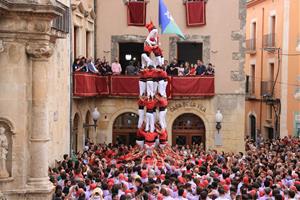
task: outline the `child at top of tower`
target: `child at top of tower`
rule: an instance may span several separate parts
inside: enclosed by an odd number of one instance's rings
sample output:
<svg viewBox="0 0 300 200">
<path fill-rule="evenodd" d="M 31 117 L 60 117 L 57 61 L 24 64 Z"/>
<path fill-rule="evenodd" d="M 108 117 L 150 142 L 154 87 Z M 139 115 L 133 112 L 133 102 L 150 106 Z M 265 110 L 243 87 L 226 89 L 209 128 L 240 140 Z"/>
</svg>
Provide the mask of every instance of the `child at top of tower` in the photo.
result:
<svg viewBox="0 0 300 200">
<path fill-rule="evenodd" d="M 163 58 L 162 51 L 159 47 L 159 43 L 158 30 L 153 24 L 152 20 L 150 23 L 146 25 L 146 29 L 147 28 L 149 33 L 144 43 L 144 52 L 141 57 L 142 59 L 142 68 L 146 67 L 144 66 L 149 66 L 150 64 L 154 65 L 154 67 L 158 66 L 162 66 L 164 60 Z M 155 62 L 153 62 L 150 58 L 151 52 L 153 52 L 155 56 Z"/>
</svg>

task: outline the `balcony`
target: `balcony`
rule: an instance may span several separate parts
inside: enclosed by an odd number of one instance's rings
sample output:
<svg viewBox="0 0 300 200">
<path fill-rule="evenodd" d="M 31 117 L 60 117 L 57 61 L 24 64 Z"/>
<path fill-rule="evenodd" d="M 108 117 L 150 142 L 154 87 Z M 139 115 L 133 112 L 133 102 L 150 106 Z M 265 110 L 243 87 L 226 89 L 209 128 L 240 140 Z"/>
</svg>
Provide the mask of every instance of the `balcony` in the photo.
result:
<svg viewBox="0 0 300 200">
<path fill-rule="evenodd" d="M 270 33 L 272 34 L 267 34 L 263 36 L 263 47 L 265 50 L 274 51 L 276 50 L 276 37 L 275 33 Z"/>
<path fill-rule="evenodd" d="M 77 72 L 73 73 L 73 96 L 76 97 L 129 97 L 136 98 L 139 94 L 139 76 L 101 76 L 87 73 Z M 209 97 L 214 96 L 215 92 L 214 87 L 214 76 L 189 76 L 185 77 L 169 77 L 167 91 L 168 97 L 169 99 L 173 98 L 196 97 Z"/>
<path fill-rule="evenodd" d="M 250 76 L 246 76 L 246 88 L 245 86 L 246 92 L 245 90 L 246 94 L 246 99 L 250 100 L 251 99 L 256 99 L 255 94 L 255 82 L 254 82 L 252 77 Z"/>
<path fill-rule="evenodd" d="M 257 53 L 256 52 L 256 39 L 254 38 L 252 39 L 250 39 L 246 40 L 246 53 L 253 54 Z"/>
<path fill-rule="evenodd" d="M 265 98 L 273 97 L 273 87 L 274 81 L 261 81 L 261 95 L 264 99 Z"/>
</svg>

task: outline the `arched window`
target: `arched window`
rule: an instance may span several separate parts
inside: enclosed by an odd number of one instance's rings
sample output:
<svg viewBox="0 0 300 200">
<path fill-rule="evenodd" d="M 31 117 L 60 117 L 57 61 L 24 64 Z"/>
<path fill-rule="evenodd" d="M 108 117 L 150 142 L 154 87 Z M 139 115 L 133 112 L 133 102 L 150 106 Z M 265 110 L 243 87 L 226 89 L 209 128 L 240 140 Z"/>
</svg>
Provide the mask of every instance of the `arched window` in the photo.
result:
<svg viewBox="0 0 300 200">
<path fill-rule="evenodd" d="M 188 113 L 184 114 L 183 114 L 176 118 L 173 124 L 172 129 L 172 144 L 183 145 L 202 144 L 204 148 L 205 142 L 205 126 L 203 121 L 201 118 L 194 114 Z"/>
<path fill-rule="evenodd" d="M 135 139 L 137 128 L 138 119 L 138 115 L 134 113 L 128 112 L 129 113 L 124 113 L 118 116 L 115 120 L 113 126 L 113 143 L 115 144 L 119 144 L 134 145 L 135 143 Z"/>
</svg>

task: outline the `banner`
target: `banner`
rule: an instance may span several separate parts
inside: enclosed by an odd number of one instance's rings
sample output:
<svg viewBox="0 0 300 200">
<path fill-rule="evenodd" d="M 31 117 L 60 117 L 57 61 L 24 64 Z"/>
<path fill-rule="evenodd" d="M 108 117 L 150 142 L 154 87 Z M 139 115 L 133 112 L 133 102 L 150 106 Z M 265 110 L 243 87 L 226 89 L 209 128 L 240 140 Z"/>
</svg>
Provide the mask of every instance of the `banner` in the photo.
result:
<svg viewBox="0 0 300 200">
<path fill-rule="evenodd" d="M 127 7 L 127 20 L 128 26 L 144 26 L 146 21 L 146 2 L 142 1 L 143 2 L 133 2 L 129 1 Z"/>
<path fill-rule="evenodd" d="M 186 12 L 187 26 L 202 26 L 206 24 L 206 7 L 205 2 L 204 0 L 200 0 L 198 1 L 194 1 L 186 2 Z"/>
</svg>

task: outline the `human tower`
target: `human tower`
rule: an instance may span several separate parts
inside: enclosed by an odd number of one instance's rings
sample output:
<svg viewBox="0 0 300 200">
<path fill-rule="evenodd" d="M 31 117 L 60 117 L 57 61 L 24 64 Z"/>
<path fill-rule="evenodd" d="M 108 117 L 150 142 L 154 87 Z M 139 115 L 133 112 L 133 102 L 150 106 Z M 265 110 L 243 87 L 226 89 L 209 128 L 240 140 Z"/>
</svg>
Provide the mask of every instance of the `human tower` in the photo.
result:
<svg viewBox="0 0 300 200">
<path fill-rule="evenodd" d="M 157 166 L 164 165 L 164 159 L 171 159 L 178 162 L 182 159 L 171 148 L 168 144 L 168 138 L 166 118 L 168 102 L 166 90 L 168 82 L 168 76 L 163 67 L 164 61 L 163 55 L 160 46 L 157 28 L 151 22 L 145 26 L 148 29 L 149 33 L 144 43 L 144 51 L 141 56 L 142 62 L 142 68 L 140 72 L 139 88 L 138 111 L 139 117 L 136 138 L 137 147 L 133 151 L 123 157 L 122 159 L 129 160 L 134 160 L 138 158 L 142 158 L 142 162 L 148 164 Z M 153 61 L 151 58 L 152 52 L 156 58 Z"/>
</svg>

